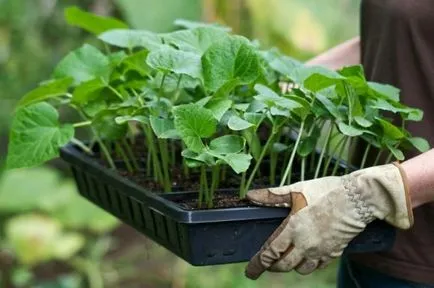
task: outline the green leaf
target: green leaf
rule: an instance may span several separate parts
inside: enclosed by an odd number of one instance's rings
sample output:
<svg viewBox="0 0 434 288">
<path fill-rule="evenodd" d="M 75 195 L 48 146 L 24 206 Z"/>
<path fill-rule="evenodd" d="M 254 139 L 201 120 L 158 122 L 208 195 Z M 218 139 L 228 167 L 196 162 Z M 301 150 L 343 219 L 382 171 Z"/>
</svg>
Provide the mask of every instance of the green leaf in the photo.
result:
<svg viewBox="0 0 434 288">
<path fill-rule="evenodd" d="M 194 152 L 199 153 L 205 148 L 201 138 L 207 138 L 212 136 L 216 131 L 217 123 L 212 112 L 211 111 L 196 104 L 187 104 L 178 106 L 173 109 L 173 113 L 175 118 L 175 127 L 188 148 Z"/>
<path fill-rule="evenodd" d="M 239 84 L 240 86 L 240 80 L 238 79 L 234 79 L 227 82 L 216 91 L 213 96 L 216 98 L 226 98 L 229 96 L 231 91 L 235 89 Z"/>
<path fill-rule="evenodd" d="M 354 77 L 362 79 L 365 79 L 364 70 L 362 65 L 351 65 L 353 66 L 348 66 L 341 68 L 343 69 L 338 70 L 338 74 L 339 74 L 348 78 L 349 77 Z"/>
<path fill-rule="evenodd" d="M 237 153 L 243 150 L 246 141 L 243 137 L 236 135 L 227 135 L 214 139 L 210 142 L 209 148 L 211 149 L 213 153 L 226 154 Z"/>
<path fill-rule="evenodd" d="M 148 56 L 149 52 L 146 50 L 141 50 L 125 58 L 122 62 L 122 63 L 125 67 L 125 72 L 130 71 L 135 71 L 139 73 L 140 75 L 144 76 L 149 74 L 150 72 L 150 67 L 147 65 L 146 60 Z"/>
<path fill-rule="evenodd" d="M 58 157 L 60 148 L 68 143 L 74 135 L 74 128 L 70 125 L 60 125 L 58 121 L 59 116 L 55 108 L 44 102 L 36 104 L 19 109 L 16 114 L 11 125 L 7 162 L 7 168 L 10 169 L 36 166 L 54 158 Z"/>
<path fill-rule="evenodd" d="M 249 122 L 253 124 L 256 128 L 260 125 L 264 118 L 263 116 L 264 116 L 263 114 L 259 113 L 246 112 L 245 114 L 244 112 L 244 119 Z"/>
<path fill-rule="evenodd" d="M 228 33 L 221 29 L 213 27 L 200 27 L 190 30 L 184 30 L 176 31 L 171 33 L 165 34 L 162 37 L 165 43 L 170 45 L 174 45 L 183 51 L 187 52 L 191 52 L 196 54 L 202 56 L 207 49 L 213 44 L 222 40 L 228 37 Z"/>
<path fill-rule="evenodd" d="M 192 151 L 188 149 L 186 149 L 182 151 L 181 155 L 186 159 L 190 160 L 191 161 L 187 162 L 188 166 L 193 168 L 195 167 L 199 167 L 204 164 L 210 166 L 216 165 L 215 164 L 214 156 L 210 154 L 206 153 L 199 153 L 201 154 Z"/>
<path fill-rule="evenodd" d="M 338 82 L 344 79 L 344 78 L 336 72 L 325 68 L 320 66 L 300 66 L 292 72 L 293 73 L 289 76 L 295 83 L 302 84 L 308 89 L 315 92 L 336 84 Z"/>
<path fill-rule="evenodd" d="M 339 111 L 338 107 L 330 100 L 319 92 L 318 94 L 317 92 L 316 98 L 324 107 L 334 118 L 335 119 L 340 119 L 342 118 Z"/>
<path fill-rule="evenodd" d="M 370 95 L 375 98 L 381 98 L 391 100 L 397 102 L 399 102 L 400 96 L 400 90 L 397 88 L 390 85 L 377 83 L 373 82 L 368 82 L 368 86 L 370 89 Z"/>
<path fill-rule="evenodd" d="M 150 123 L 153 130 L 155 134 L 158 138 L 165 139 L 175 139 L 179 138 L 178 132 L 175 128 L 174 122 L 171 120 L 163 118 L 156 117 L 154 116 L 150 116 Z"/>
<path fill-rule="evenodd" d="M 412 146 L 422 153 L 427 151 L 430 149 L 430 145 L 426 139 L 419 137 L 413 137 L 405 139 L 412 145 Z"/>
<path fill-rule="evenodd" d="M 60 62 L 55 69 L 54 74 L 55 78 L 73 77 L 75 85 L 100 77 L 107 81 L 109 78 L 111 72 L 110 65 L 110 61 L 107 56 L 106 56 L 96 48 L 88 44 L 84 44 L 83 46 L 71 52 L 64 58 Z"/>
<path fill-rule="evenodd" d="M 346 124 L 343 122 L 339 122 L 338 125 L 340 132 L 345 135 L 351 137 L 359 136 L 363 134 L 364 132 L 364 130 L 359 129 L 353 126 L 350 126 Z"/>
<path fill-rule="evenodd" d="M 149 31 L 142 30 L 120 29 L 115 29 L 103 33 L 98 36 L 99 39 L 111 45 L 119 47 L 124 48 L 130 49 L 138 47 L 143 47 L 150 51 L 157 49 L 162 45 L 162 40 L 160 36 L 156 34 Z"/>
<path fill-rule="evenodd" d="M 369 127 L 373 125 L 373 123 L 365 118 L 360 116 L 355 116 L 354 119 L 358 125 L 359 125 L 365 128 Z"/>
<path fill-rule="evenodd" d="M 293 110 L 297 108 L 303 108 L 303 106 L 299 103 L 290 99 L 283 97 L 280 96 L 275 92 L 266 86 L 265 86 L 261 84 L 257 84 L 253 87 L 258 93 L 258 95 L 254 97 L 257 100 L 264 103 L 267 107 L 279 106 L 288 110 L 288 112 Z"/>
<path fill-rule="evenodd" d="M 250 44 L 248 40 L 239 36 L 233 36 L 224 39 L 211 45 L 202 57 L 202 63 L 203 75 L 206 89 L 213 92 L 217 91 L 220 87 L 224 85 L 229 81 L 233 81 L 234 79 L 238 79 L 240 84 L 249 84 L 255 80 L 258 76 L 258 72 L 260 69 L 260 62 L 255 50 Z"/>
<path fill-rule="evenodd" d="M 376 117 L 376 119 L 382 127 L 384 135 L 387 138 L 397 140 L 404 138 L 405 136 L 401 129 L 394 125 L 388 121 L 385 120 L 378 117 Z"/>
<path fill-rule="evenodd" d="M 224 156 L 224 157 L 220 159 L 222 160 L 226 163 L 238 174 L 247 171 L 250 165 L 252 157 L 251 155 L 241 153 L 237 153 L 235 154 L 228 154 Z"/>
<path fill-rule="evenodd" d="M 274 144 L 273 142 L 272 150 L 273 152 L 280 153 L 285 151 L 289 149 L 289 146 L 279 142 L 275 142 Z"/>
<path fill-rule="evenodd" d="M 56 242 L 52 246 L 53 251 L 53 255 L 55 259 L 64 260 L 64 261 L 68 260 L 73 256 L 79 251 L 80 251 L 85 244 L 86 240 L 83 235 L 76 233 L 65 233 L 57 238 Z"/>
<path fill-rule="evenodd" d="M 201 63 L 200 56 L 190 52 L 186 52 L 178 50 L 166 45 L 160 47 L 160 49 L 152 51 L 148 56 L 146 62 L 149 66 L 153 68 L 161 71 L 165 73 L 173 72 L 179 74 L 185 74 L 190 76 L 194 78 L 201 78 L 202 74 L 201 69 Z"/>
<path fill-rule="evenodd" d="M 299 61 L 288 56 L 282 55 L 277 49 L 273 48 L 267 51 L 261 51 L 261 53 L 260 53 L 262 57 L 272 70 L 273 70 L 283 75 L 288 76 L 292 74 L 295 68 L 296 68 L 302 65 L 303 64 Z"/>
<path fill-rule="evenodd" d="M 233 115 L 233 116 L 229 118 L 228 125 L 229 129 L 236 131 L 239 131 L 247 129 L 255 125 L 243 119 L 236 115 Z"/>
<path fill-rule="evenodd" d="M 214 116 L 217 121 L 220 121 L 225 112 L 229 110 L 229 109 L 232 105 L 232 100 L 219 98 L 212 98 L 206 103 L 204 107 L 212 111 L 212 112 Z"/>
<path fill-rule="evenodd" d="M 302 157 L 306 157 L 310 154 L 315 150 L 318 139 L 319 138 L 315 135 L 312 135 L 312 136 L 304 138 L 300 143 L 300 144 L 297 150 L 298 155 L 299 155 Z"/>
<path fill-rule="evenodd" d="M 389 150 L 397 160 L 401 161 L 405 159 L 405 157 L 402 151 L 399 149 L 388 143 L 386 145 Z"/>
<path fill-rule="evenodd" d="M 72 102 L 82 105 L 94 100 L 95 100 L 100 96 L 100 92 L 106 87 L 107 87 L 106 83 L 99 78 L 97 78 L 92 80 L 85 82 L 82 83 L 76 87 L 73 93 Z"/>
<path fill-rule="evenodd" d="M 96 115 L 92 122 L 92 126 L 98 133 L 99 137 L 103 138 L 103 140 L 116 140 L 120 139 L 126 135 L 128 129 L 127 125 L 123 124 L 117 124 L 115 120 L 118 117 L 110 111 L 103 111 Z"/>
<path fill-rule="evenodd" d="M 101 16 L 86 12 L 76 6 L 65 8 L 65 17 L 68 24 L 74 26 L 81 28 L 86 31 L 97 35 L 108 30 L 120 28 L 128 28 L 128 25 L 123 22 L 119 20 L 114 18 Z"/>
<path fill-rule="evenodd" d="M 24 97 L 18 102 L 17 107 L 22 107 L 37 103 L 52 98 L 64 95 L 68 90 L 69 86 L 71 85 L 73 81 L 71 78 L 67 77 L 68 78 L 64 78 L 43 83 L 42 85 L 24 95 Z"/>
</svg>

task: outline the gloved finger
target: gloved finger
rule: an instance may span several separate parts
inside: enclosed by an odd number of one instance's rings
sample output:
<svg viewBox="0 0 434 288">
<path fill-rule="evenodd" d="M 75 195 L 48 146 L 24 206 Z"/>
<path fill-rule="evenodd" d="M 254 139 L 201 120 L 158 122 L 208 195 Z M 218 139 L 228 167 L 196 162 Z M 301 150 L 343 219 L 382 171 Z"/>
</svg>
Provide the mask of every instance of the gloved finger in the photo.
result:
<svg viewBox="0 0 434 288">
<path fill-rule="evenodd" d="M 252 257 L 245 270 L 245 276 L 251 279 L 255 280 L 266 270 L 272 265 L 276 262 L 290 249 L 292 249 L 291 244 L 291 234 L 288 225 L 290 219 L 289 215 L 282 223 L 273 233 L 267 240 L 259 252 Z"/>
<path fill-rule="evenodd" d="M 318 264 L 318 269 L 325 269 L 334 259 L 335 258 L 324 256 L 322 256 Z"/>
<path fill-rule="evenodd" d="M 296 272 L 297 272 L 302 275 L 306 275 L 311 273 L 318 268 L 318 266 L 320 261 L 315 259 L 304 259 L 300 264 L 295 267 Z"/>
<path fill-rule="evenodd" d="M 288 272 L 292 270 L 302 262 L 304 258 L 304 254 L 303 254 L 302 250 L 299 249 L 292 246 L 282 255 L 283 256 L 268 269 L 268 271 L 277 272 Z"/>
<path fill-rule="evenodd" d="M 292 201 L 291 202 L 290 190 L 287 189 L 287 187 L 281 187 L 277 188 L 261 189 L 256 190 L 252 190 L 247 193 L 247 199 L 251 201 L 252 203 L 263 206 L 280 207 L 291 207 Z"/>
</svg>

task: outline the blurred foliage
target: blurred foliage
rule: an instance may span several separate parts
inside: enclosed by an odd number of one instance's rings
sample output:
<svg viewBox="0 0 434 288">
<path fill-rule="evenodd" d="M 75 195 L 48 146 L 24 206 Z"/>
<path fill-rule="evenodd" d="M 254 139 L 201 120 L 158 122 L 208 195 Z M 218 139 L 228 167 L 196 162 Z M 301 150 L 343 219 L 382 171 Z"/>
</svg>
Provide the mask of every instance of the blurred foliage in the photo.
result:
<svg viewBox="0 0 434 288">
<path fill-rule="evenodd" d="M 287 287 L 295 284 L 299 287 L 334 287 L 335 277 L 335 266 L 306 277 L 294 273 L 286 274 L 268 274 L 257 282 L 246 280 L 243 275 L 244 264 L 239 264 L 210 267 L 193 267 L 155 244 L 148 245 L 145 238 L 130 230 L 120 238 L 117 246 L 108 238 L 98 236 L 115 228 L 117 221 L 77 195 L 71 181 L 65 180 L 51 170 L 41 168 L 23 171 L 5 172 L 0 182 L 0 267 L 6 252 L 7 264 L 12 265 L 7 278 L 12 280 L 18 288 L 19 284 L 34 283 L 33 287 L 89 287 L 82 280 L 84 274 L 93 279 L 99 287 L 272 287 Z M 64 18 L 64 8 L 73 5 L 104 15 L 111 15 L 122 18 L 132 27 L 164 32 L 174 29 L 173 20 L 180 18 L 197 21 L 217 22 L 231 27 L 236 32 L 261 41 L 267 47 L 275 46 L 293 57 L 305 60 L 357 34 L 359 0 L 331 0 L 327 1 L 307 0 L 234 0 L 230 1 L 212 0 L 162 0 L 158 1 L 144 0 L 20 0 L 0 0 L 0 174 L 4 141 L 1 136 L 5 134 L 14 105 L 21 96 L 51 74 L 54 66 L 66 53 L 87 40 L 88 34 L 77 28 L 68 26 Z M 39 264 L 53 258 L 64 259 L 69 263 L 68 274 L 60 273 L 58 278 L 42 283 L 30 266 Z M 105 261 L 101 260 L 108 250 L 125 249 Z M 0 269 L 0 282 L 6 278 L 5 270 Z M 38 239 L 38 244 L 30 244 L 29 239 Z"/>
</svg>

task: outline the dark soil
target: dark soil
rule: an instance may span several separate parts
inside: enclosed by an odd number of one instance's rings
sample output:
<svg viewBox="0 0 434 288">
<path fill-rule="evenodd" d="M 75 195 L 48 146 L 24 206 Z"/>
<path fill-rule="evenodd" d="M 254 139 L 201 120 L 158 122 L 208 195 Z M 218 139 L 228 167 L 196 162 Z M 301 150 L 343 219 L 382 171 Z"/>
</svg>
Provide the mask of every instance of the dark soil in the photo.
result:
<svg viewBox="0 0 434 288">
<path fill-rule="evenodd" d="M 189 210 L 199 210 L 214 209 L 242 207 L 248 207 L 253 205 L 246 199 L 240 199 L 237 194 L 237 192 L 229 193 L 225 191 L 216 191 L 216 194 L 214 195 L 213 206 L 212 208 L 208 208 L 206 203 L 204 203 L 200 206 L 197 198 L 191 199 L 180 199 L 182 198 L 171 200 L 184 209 Z"/>
</svg>

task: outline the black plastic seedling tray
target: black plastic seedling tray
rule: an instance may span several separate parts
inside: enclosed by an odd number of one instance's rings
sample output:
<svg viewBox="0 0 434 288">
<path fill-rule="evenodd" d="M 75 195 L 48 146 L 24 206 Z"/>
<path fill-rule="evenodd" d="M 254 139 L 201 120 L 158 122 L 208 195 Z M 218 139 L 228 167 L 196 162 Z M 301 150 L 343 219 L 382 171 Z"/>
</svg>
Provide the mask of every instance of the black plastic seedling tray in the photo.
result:
<svg viewBox="0 0 434 288">
<path fill-rule="evenodd" d="M 288 210 L 283 208 L 247 207 L 190 211 L 182 208 L 171 200 L 198 197 L 196 192 L 182 192 L 159 194 L 153 193 L 112 171 L 104 167 L 93 159 L 81 153 L 79 149 L 70 144 L 61 149 L 61 157 L 70 164 L 80 194 L 100 207 L 112 214 L 191 264 L 199 266 L 240 262 L 248 261 L 258 250 L 261 246 L 288 214 Z M 345 253 L 353 253 L 383 251 L 391 248 L 395 237 L 395 231 L 392 227 L 381 221 L 375 221 L 369 225 L 367 229 L 351 242 L 347 248 Z"/>
</svg>

